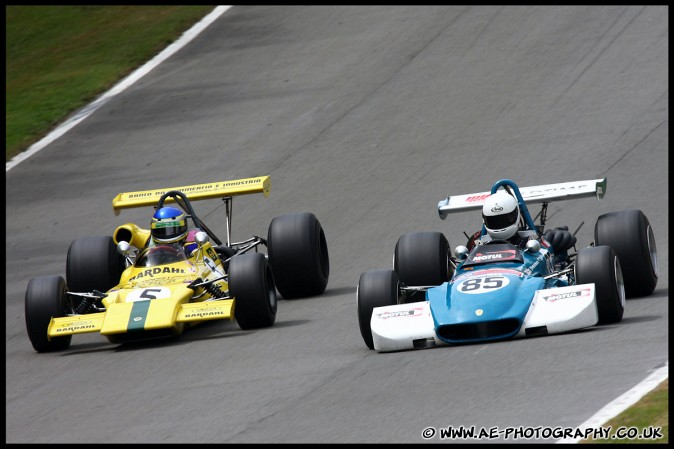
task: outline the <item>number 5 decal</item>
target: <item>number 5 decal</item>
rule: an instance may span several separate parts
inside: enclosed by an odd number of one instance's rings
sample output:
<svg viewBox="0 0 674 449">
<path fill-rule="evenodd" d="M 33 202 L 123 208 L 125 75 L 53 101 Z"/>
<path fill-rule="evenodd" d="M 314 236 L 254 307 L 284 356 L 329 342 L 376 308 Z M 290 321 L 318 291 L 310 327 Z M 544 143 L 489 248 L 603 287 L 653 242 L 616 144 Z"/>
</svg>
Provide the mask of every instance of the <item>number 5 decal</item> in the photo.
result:
<svg viewBox="0 0 674 449">
<path fill-rule="evenodd" d="M 490 276 L 486 277 L 478 277 L 470 278 L 458 284 L 456 288 L 463 293 L 474 294 L 487 293 L 501 288 L 509 284 L 509 278 L 502 276 Z"/>
<path fill-rule="evenodd" d="M 140 298 L 149 299 L 157 299 L 157 298 L 156 294 L 161 292 L 161 288 L 146 288 L 148 289 L 144 289 L 142 293 L 140 294 Z"/>
<path fill-rule="evenodd" d="M 145 300 L 160 299 L 167 298 L 171 296 L 171 292 L 169 288 L 165 287 L 155 287 L 149 288 L 137 289 L 132 291 L 127 294 L 126 298 L 126 302 L 147 301 Z"/>
</svg>

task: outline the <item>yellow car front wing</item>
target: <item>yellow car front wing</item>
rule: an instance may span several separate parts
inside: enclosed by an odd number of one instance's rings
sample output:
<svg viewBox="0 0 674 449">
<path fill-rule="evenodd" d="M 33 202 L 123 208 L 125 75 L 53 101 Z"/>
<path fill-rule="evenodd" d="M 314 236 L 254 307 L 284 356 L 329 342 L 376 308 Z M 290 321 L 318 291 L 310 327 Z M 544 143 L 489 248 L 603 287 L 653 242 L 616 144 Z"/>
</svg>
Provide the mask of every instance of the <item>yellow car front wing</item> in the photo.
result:
<svg viewBox="0 0 674 449">
<path fill-rule="evenodd" d="M 234 299 L 182 304 L 169 298 L 110 304 L 105 312 L 56 318 L 52 318 L 48 330 L 49 337 L 53 337 L 94 332 L 99 332 L 103 335 L 110 335 L 138 331 L 144 331 L 178 327 L 181 323 L 220 319 L 234 320 Z"/>
</svg>

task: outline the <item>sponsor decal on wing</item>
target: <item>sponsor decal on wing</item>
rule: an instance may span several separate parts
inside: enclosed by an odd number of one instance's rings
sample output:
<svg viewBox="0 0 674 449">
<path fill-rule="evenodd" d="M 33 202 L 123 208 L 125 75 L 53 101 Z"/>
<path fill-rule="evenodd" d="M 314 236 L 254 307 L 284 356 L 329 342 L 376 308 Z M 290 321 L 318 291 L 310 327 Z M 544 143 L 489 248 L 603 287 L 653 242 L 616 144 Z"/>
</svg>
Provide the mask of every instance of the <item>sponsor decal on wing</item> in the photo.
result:
<svg viewBox="0 0 674 449">
<path fill-rule="evenodd" d="M 79 321 L 75 323 L 65 323 L 58 325 L 55 329 L 55 333 L 72 332 L 88 329 L 96 329 L 96 323 L 91 321 Z"/>
<path fill-rule="evenodd" d="M 486 194 L 478 195 L 474 195 L 468 196 L 464 201 L 468 203 L 481 202 L 491 195 L 488 193 Z"/>
<path fill-rule="evenodd" d="M 219 317 L 226 317 L 230 315 L 224 310 L 220 307 L 205 307 L 191 312 L 185 313 L 185 318 L 196 318 Z"/>
<path fill-rule="evenodd" d="M 407 310 L 395 311 L 390 311 L 379 313 L 375 313 L 376 316 L 381 319 L 397 318 L 406 317 L 413 317 L 422 315 L 423 309 L 421 308 L 412 308 Z"/>
<path fill-rule="evenodd" d="M 543 294 L 542 293 L 541 298 L 548 302 L 552 302 L 563 299 L 573 298 L 586 297 L 591 295 L 591 288 L 585 288 L 574 291 L 567 292 L 563 293 Z"/>
</svg>

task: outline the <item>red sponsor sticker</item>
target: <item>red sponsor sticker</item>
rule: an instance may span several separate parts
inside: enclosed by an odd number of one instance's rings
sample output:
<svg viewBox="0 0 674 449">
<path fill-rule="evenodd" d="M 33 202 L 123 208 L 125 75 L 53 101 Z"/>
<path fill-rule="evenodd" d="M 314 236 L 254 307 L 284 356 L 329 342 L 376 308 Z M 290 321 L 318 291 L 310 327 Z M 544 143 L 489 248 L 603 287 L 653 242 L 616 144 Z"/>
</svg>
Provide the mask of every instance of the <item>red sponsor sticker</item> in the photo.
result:
<svg viewBox="0 0 674 449">
<path fill-rule="evenodd" d="M 465 201 L 468 202 L 474 202 L 481 201 L 485 199 L 491 195 L 489 194 L 484 194 L 486 195 L 471 196 L 467 197 Z"/>
</svg>

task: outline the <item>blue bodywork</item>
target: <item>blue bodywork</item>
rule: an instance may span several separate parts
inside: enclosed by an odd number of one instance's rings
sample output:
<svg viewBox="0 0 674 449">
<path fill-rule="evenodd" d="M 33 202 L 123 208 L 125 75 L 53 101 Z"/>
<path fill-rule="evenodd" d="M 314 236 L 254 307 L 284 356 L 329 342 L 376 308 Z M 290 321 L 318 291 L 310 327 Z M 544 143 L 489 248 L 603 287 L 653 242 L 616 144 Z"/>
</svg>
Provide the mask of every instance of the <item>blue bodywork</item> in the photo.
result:
<svg viewBox="0 0 674 449">
<path fill-rule="evenodd" d="M 552 248 L 541 247 L 538 252 L 532 253 L 519 249 L 506 241 L 495 241 L 484 245 L 476 246 L 457 267 L 451 280 L 439 286 L 426 289 L 426 299 L 429 303 L 437 337 L 450 344 L 500 340 L 513 337 L 519 332 L 537 290 L 568 286 L 570 281 L 558 277 L 543 279 L 554 270 Z M 520 210 L 529 229 L 536 229 L 517 186 L 511 180 L 500 180 L 491 189 L 492 194 L 502 185 L 510 186 L 520 205 Z"/>
</svg>

